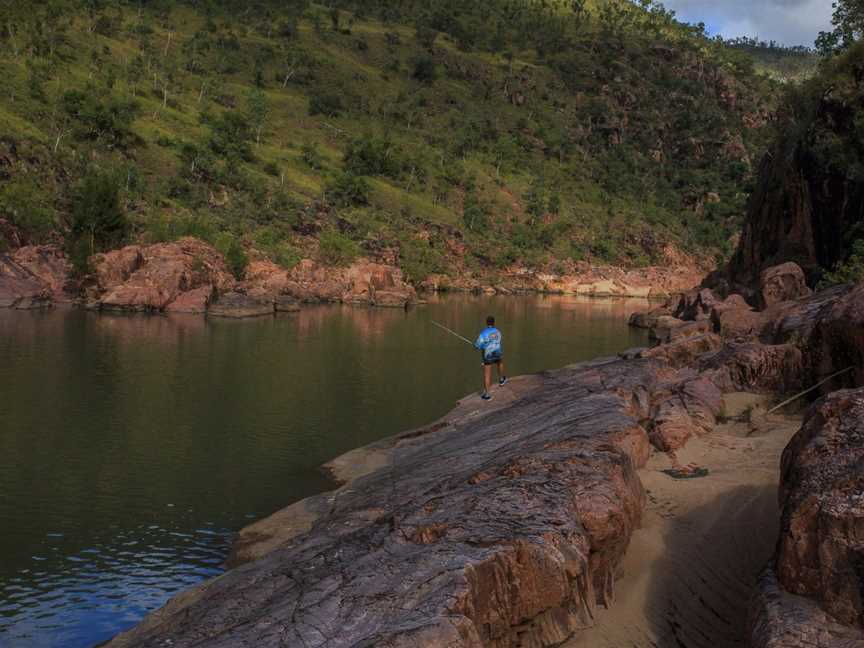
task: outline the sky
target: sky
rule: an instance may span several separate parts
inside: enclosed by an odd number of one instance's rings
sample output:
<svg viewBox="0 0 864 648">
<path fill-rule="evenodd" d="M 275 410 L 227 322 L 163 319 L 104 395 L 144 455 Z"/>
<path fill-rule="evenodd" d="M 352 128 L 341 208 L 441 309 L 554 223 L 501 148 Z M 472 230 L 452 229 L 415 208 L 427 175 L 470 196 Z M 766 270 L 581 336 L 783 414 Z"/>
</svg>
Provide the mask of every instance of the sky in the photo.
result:
<svg viewBox="0 0 864 648">
<path fill-rule="evenodd" d="M 692 23 L 704 22 L 711 35 L 720 34 L 728 39 L 738 36 L 754 36 L 766 41 L 775 40 L 788 45 L 801 45 L 812 46 L 819 32 L 829 30 L 832 11 L 832 0 L 666 0 L 662 3 L 669 9 L 675 10 L 679 19 Z"/>
</svg>

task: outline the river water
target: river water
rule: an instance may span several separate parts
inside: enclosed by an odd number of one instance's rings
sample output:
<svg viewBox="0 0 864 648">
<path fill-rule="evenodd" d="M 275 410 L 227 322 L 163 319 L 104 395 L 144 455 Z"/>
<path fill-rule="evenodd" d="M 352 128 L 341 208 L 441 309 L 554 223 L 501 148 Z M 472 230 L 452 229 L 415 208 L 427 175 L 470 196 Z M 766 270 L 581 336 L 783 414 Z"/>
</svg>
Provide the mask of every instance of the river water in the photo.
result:
<svg viewBox="0 0 864 648">
<path fill-rule="evenodd" d="M 129 627 L 178 591 L 219 573 L 234 531 L 298 499 L 332 487 L 318 466 L 343 452 L 441 417 L 462 396 L 480 387 L 478 352 L 429 324 L 441 321 L 472 339 L 493 312 L 503 333 L 509 374 L 525 374 L 605 355 L 645 343 L 644 334 L 627 328 L 627 316 L 647 302 L 588 300 L 570 297 L 481 297 L 449 296 L 408 311 L 330 306 L 312 306 L 299 313 L 246 321 L 207 320 L 203 317 L 111 316 L 64 309 L 42 312 L 0 311 L 0 647 L 89 647 Z"/>
</svg>

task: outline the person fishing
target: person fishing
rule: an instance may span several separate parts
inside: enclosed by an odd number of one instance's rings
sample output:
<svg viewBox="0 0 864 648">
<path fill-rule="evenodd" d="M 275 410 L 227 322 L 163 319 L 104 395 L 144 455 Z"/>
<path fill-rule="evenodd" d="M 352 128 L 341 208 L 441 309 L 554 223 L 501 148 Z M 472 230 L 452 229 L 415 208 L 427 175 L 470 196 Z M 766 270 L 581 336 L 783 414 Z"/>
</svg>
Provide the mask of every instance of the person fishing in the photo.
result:
<svg viewBox="0 0 864 648">
<path fill-rule="evenodd" d="M 485 401 L 492 400 L 490 390 L 492 383 L 492 365 L 496 366 L 499 385 L 503 386 L 507 381 L 503 359 L 502 334 L 495 326 L 495 316 L 489 315 L 486 321 L 487 326 L 479 335 L 473 346 L 482 352 L 483 362 L 483 378 L 484 390 L 481 398 Z"/>
</svg>

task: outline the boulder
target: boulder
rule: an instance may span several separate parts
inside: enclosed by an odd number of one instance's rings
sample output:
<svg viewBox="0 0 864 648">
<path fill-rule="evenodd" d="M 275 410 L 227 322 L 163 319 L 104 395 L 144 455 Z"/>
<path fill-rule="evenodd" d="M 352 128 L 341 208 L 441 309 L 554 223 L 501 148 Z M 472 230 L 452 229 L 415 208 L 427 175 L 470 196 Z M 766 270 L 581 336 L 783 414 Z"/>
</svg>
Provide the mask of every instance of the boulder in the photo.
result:
<svg viewBox="0 0 864 648">
<path fill-rule="evenodd" d="M 321 266 L 309 259 L 304 259 L 290 271 L 288 284 L 285 289 L 286 293 L 304 302 L 339 302 L 346 290 L 346 285 L 333 275 L 341 274 L 341 271 Z"/>
<path fill-rule="evenodd" d="M 310 302 L 322 301 L 327 302 L 340 302 L 359 305 L 396 306 L 401 307 L 416 300 L 416 292 L 413 287 L 406 283 L 401 270 L 393 266 L 376 263 L 363 259 L 359 260 L 347 268 L 323 267 L 311 260 L 307 259 L 302 261 L 288 273 L 286 282 L 280 291 L 301 301 Z"/>
<path fill-rule="evenodd" d="M 685 338 L 699 336 L 711 331 L 710 321 L 706 320 L 687 322 L 670 317 L 659 317 L 656 324 L 650 331 L 650 338 L 655 341 L 662 343 L 668 343 Z"/>
<path fill-rule="evenodd" d="M 211 304 L 207 312 L 208 316 L 239 319 L 269 315 L 273 315 L 275 311 L 274 301 L 265 300 L 237 292 L 229 292 L 220 295 L 216 301 Z"/>
<path fill-rule="evenodd" d="M 654 402 L 650 418 L 652 422 L 649 431 L 649 436 L 652 443 L 658 450 L 666 452 L 679 450 L 694 436 L 707 434 L 714 430 L 717 418 L 723 409 L 723 395 L 719 388 L 707 377 L 698 377 L 685 375 L 683 379 L 669 384 L 656 392 L 653 397 Z"/>
<path fill-rule="evenodd" d="M 182 293 L 165 307 L 166 312 L 194 314 L 201 314 L 206 313 L 208 306 L 212 299 L 214 294 L 213 286 L 207 285 L 196 289 Z"/>
<path fill-rule="evenodd" d="M 748 621 L 749 647 L 754 648 L 861 648 L 864 644 L 864 632 L 859 628 L 842 624 L 828 614 L 813 600 L 788 593 L 778 583 L 773 563 L 761 574 L 750 603 Z"/>
<path fill-rule="evenodd" d="M 861 561 L 864 554 L 864 420 L 864 389 L 838 391 L 818 401 L 808 412 L 800 430 L 784 451 L 781 464 L 780 500 L 782 507 L 781 530 L 776 559 L 778 581 L 785 591 L 816 600 L 826 612 L 846 625 L 864 628 L 864 592 L 861 587 Z"/>
<path fill-rule="evenodd" d="M 721 301 L 711 289 L 704 288 L 684 294 L 673 314 L 677 318 L 688 321 L 696 321 L 710 319 L 712 309 Z"/>
<path fill-rule="evenodd" d="M 49 290 L 52 300 L 56 303 L 69 303 L 75 300 L 69 278 L 71 267 L 64 252 L 56 246 L 50 245 L 20 247 L 12 253 L 12 258 L 21 266 L 25 268 L 30 272 Z"/>
<path fill-rule="evenodd" d="M 647 311 L 634 312 L 630 317 L 629 324 L 632 328 L 651 329 L 656 327 L 660 318 L 671 317 L 671 310 L 664 306 L 660 306 Z"/>
<path fill-rule="evenodd" d="M 145 247 L 131 246 L 92 257 L 91 264 L 94 268 L 95 292 L 92 298 L 103 310 L 162 311 L 186 293 L 194 293 L 183 297 L 177 309 L 199 308 L 202 296 L 214 290 L 223 291 L 231 290 L 236 282 L 230 273 L 221 254 L 212 246 L 194 238 L 184 238 L 174 242 L 157 244 Z"/>
<path fill-rule="evenodd" d="M 280 295 L 286 293 L 290 284 L 288 271 L 281 267 L 267 260 L 253 260 L 247 266 L 242 284 L 246 291 L 253 290 L 271 295 L 274 299 Z"/>
<path fill-rule="evenodd" d="M 105 292 L 124 284 L 144 263 L 144 258 L 141 251 L 142 247 L 135 245 L 131 245 L 120 249 L 101 254 L 94 255 L 90 260 L 90 264 L 93 270 L 97 288 L 100 292 Z"/>
<path fill-rule="evenodd" d="M 640 352 L 640 358 L 650 358 L 667 360 L 673 367 L 683 367 L 693 362 L 702 355 L 719 350 L 723 345 L 721 338 L 712 332 L 701 335 L 687 337 Z"/>
<path fill-rule="evenodd" d="M 720 335 L 723 339 L 741 341 L 760 338 L 770 323 L 770 315 L 763 312 L 757 312 L 749 308 L 719 309 L 715 308 L 712 312 L 712 324 L 714 331 Z"/>
<path fill-rule="evenodd" d="M 807 286 L 803 270 L 795 262 L 789 262 L 768 268 L 761 273 L 760 282 L 760 295 L 763 308 L 767 308 L 782 302 L 795 300 L 812 294 L 812 290 Z"/>
<path fill-rule="evenodd" d="M 696 433 L 695 425 L 686 408 L 679 398 L 673 395 L 655 405 L 652 418 L 653 425 L 649 429 L 649 437 L 652 444 L 659 450 L 665 452 L 674 451 L 683 447 Z"/>
<path fill-rule="evenodd" d="M 10 255 L 0 255 L 0 308 L 9 308 L 28 309 L 45 307 L 51 305 L 51 290 L 38 277 L 25 267 L 20 264 Z"/>
<path fill-rule="evenodd" d="M 727 344 L 718 353 L 700 358 L 697 363 L 700 373 L 710 376 L 713 382 L 724 392 L 745 391 L 760 393 L 793 393 L 800 388 L 805 377 L 805 359 L 801 350 L 793 344 L 777 345 L 767 345 L 755 342 L 741 344 Z"/>
<path fill-rule="evenodd" d="M 864 645 L 864 592 L 861 587 L 861 561 L 864 554 L 864 395 L 864 389 L 838 391 L 818 401 L 808 410 L 801 428 L 783 452 L 780 490 L 781 524 L 775 559 L 762 576 L 751 604 L 749 628 L 753 648 L 802 648 L 814 646 L 829 648 L 850 648 Z"/>
</svg>

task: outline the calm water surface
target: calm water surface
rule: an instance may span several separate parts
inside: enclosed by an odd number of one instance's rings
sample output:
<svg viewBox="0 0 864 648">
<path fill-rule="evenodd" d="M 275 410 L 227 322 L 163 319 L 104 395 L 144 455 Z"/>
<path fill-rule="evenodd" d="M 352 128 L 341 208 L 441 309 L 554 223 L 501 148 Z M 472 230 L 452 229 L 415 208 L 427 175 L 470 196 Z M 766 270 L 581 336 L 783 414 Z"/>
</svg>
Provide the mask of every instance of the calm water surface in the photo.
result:
<svg viewBox="0 0 864 648">
<path fill-rule="evenodd" d="M 442 321 L 473 339 L 489 312 L 497 314 L 510 374 L 534 372 L 644 344 L 644 337 L 626 326 L 626 316 L 646 302 L 590 301 L 562 297 L 446 298 L 408 312 L 333 306 L 310 307 L 298 314 L 244 321 L 206 320 L 202 317 L 110 316 L 71 310 L 36 312 L 0 311 L 0 647 L 90 647 L 127 628 L 178 591 L 220 572 L 233 531 L 296 500 L 332 487 L 317 467 L 347 450 L 430 421 L 446 413 L 457 399 L 480 386 L 479 357 L 466 344 L 432 327 L 429 320 Z"/>
</svg>

